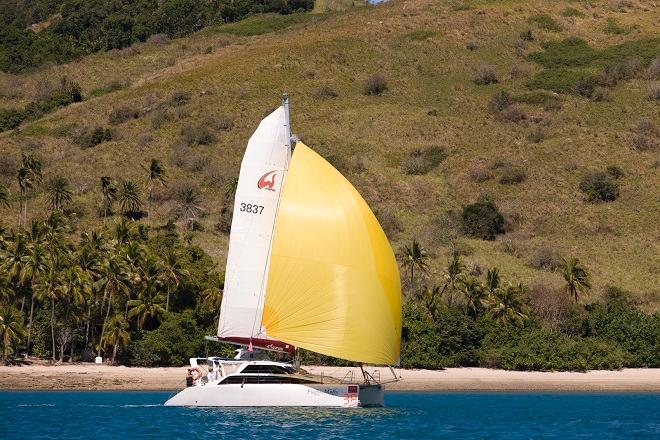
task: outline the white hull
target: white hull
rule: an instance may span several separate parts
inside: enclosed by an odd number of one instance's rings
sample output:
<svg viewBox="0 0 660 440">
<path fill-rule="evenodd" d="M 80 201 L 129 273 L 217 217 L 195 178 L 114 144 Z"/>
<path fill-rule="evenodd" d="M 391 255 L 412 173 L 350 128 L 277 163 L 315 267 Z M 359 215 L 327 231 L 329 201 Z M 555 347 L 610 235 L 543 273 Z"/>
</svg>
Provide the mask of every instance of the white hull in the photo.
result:
<svg viewBox="0 0 660 440">
<path fill-rule="evenodd" d="M 360 385 L 358 394 L 350 393 L 348 389 L 354 390 L 357 385 L 309 384 L 227 384 L 221 385 L 192 386 L 181 391 L 166 402 L 164 406 L 215 407 L 287 406 L 294 407 L 346 407 L 369 406 L 383 406 L 383 388 L 379 385 Z"/>
</svg>

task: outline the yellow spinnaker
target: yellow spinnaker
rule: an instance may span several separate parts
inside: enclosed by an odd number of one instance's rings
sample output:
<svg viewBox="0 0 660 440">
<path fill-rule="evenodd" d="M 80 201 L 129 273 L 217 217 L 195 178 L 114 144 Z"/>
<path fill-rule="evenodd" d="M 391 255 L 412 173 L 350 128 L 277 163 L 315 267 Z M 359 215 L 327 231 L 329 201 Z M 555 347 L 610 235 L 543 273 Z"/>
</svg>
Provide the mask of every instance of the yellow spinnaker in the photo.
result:
<svg viewBox="0 0 660 440">
<path fill-rule="evenodd" d="M 319 353 L 348 360 L 377 364 L 395 364 L 399 358 L 401 330 L 401 291 L 398 267 L 393 251 L 380 225 L 364 200 L 350 183 L 330 164 L 304 144 L 297 143 L 283 189 L 275 226 L 262 322 L 268 337 Z"/>
</svg>

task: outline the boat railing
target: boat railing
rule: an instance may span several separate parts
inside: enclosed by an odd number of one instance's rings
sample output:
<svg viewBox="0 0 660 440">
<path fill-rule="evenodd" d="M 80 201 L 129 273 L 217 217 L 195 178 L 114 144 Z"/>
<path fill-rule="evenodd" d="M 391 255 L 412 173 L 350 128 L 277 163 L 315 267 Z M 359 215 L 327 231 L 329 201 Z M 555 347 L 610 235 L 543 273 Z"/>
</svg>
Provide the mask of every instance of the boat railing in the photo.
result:
<svg viewBox="0 0 660 440">
<path fill-rule="evenodd" d="M 355 374 L 353 370 L 349 370 L 341 381 L 342 385 L 344 383 L 355 383 Z"/>
</svg>

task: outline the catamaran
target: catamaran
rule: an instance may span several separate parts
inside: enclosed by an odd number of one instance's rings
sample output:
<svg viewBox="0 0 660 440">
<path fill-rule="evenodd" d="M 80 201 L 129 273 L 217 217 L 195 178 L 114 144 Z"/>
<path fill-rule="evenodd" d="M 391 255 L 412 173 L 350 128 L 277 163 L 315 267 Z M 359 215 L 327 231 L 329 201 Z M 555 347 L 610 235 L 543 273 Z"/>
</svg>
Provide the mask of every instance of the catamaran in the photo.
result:
<svg viewBox="0 0 660 440">
<path fill-rule="evenodd" d="M 362 197 L 344 176 L 318 154 L 301 142 L 296 142 L 291 135 L 288 98 L 285 94 L 282 105 L 263 120 L 249 140 L 241 166 L 235 197 L 224 288 L 217 335 L 206 339 L 243 346 L 232 359 L 216 357 L 190 359 L 190 385 L 168 400 L 164 405 L 177 406 L 315 406 L 348 407 L 383 405 L 383 384 L 363 369 L 363 382 L 352 378 L 328 382 L 327 378 L 305 374 L 295 361 L 297 350 L 301 348 L 325 355 L 361 363 L 391 366 L 398 363 L 402 323 L 400 277 L 394 253 L 378 221 Z M 270 361 L 267 351 L 290 354 L 294 360 L 290 363 Z"/>
</svg>

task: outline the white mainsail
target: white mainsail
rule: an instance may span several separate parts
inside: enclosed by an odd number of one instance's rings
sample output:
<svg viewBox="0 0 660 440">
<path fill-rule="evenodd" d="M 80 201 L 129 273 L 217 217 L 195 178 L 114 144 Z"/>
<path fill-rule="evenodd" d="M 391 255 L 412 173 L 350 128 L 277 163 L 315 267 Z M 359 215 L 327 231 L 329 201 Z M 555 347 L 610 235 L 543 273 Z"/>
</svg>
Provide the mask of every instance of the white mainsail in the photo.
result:
<svg viewBox="0 0 660 440">
<path fill-rule="evenodd" d="M 264 294 L 267 278 L 269 257 L 278 203 L 291 153 L 290 145 L 287 109 L 284 104 L 264 119 L 249 140 L 241 166 L 235 199 L 225 279 L 225 284 L 218 330 L 218 337 L 239 340 L 266 337 L 262 334 L 261 323 L 263 312 Z"/>
</svg>

